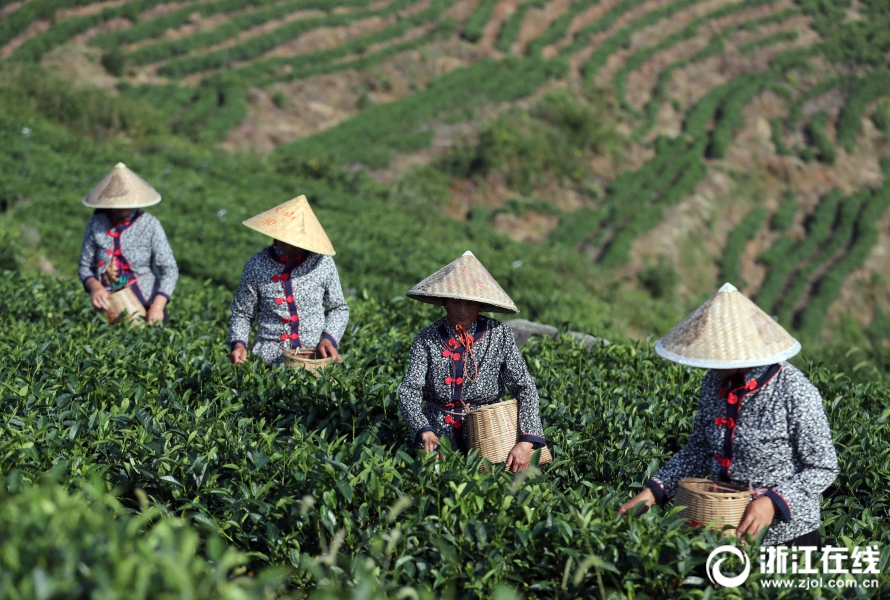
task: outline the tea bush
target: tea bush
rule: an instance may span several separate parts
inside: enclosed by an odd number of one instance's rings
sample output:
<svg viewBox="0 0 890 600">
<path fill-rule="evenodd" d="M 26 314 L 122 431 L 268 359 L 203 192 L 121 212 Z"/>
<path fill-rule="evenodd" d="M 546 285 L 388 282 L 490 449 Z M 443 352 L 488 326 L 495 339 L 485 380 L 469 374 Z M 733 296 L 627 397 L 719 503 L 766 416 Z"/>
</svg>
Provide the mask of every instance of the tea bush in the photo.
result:
<svg viewBox="0 0 890 600">
<path fill-rule="evenodd" d="M 720 263 L 721 279 L 733 283 L 737 286 L 743 286 L 742 279 L 739 267 L 741 258 L 744 252 L 746 244 L 759 233 L 766 215 L 766 207 L 759 206 L 752 209 L 731 232 L 727 240 Z"/>
<path fill-rule="evenodd" d="M 782 296 L 788 276 L 798 265 L 803 264 L 812 253 L 829 238 L 836 216 L 839 204 L 843 196 L 839 191 L 832 191 L 824 196 L 808 220 L 807 233 L 804 239 L 796 243 L 788 236 L 781 237 L 761 256 L 761 260 L 770 267 L 765 279 L 757 293 L 756 303 L 768 312 L 774 310 Z"/>
<path fill-rule="evenodd" d="M 261 35 L 237 42 L 231 45 L 195 55 L 195 51 L 236 37 L 240 32 L 289 15 L 298 8 L 299 3 L 278 4 L 231 18 L 221 26 L 176 40 L 170 40 L 139 48 L 129 55 L 133 64 L 146 64 L 169 58 L 158 73 L 174 77 L 181 77 L 192 73 L 225 67 L 230 61 L 248 61 L 258 57 L 275 48 L 310 31 L 322 28 L 346 26 L 358 20 L 387 14 L 391 11 L 403 10 L 411 3 L 406 0 L 395 0 L 388 6 L 375 10 L 367 9 L 294 20 Z M 361 0 L 360 7 L 370 3 L 365 0 Z"/>
<path fill-rule="evenodd" d="M 818 150 L 818 157 L 819 161 L 827 164 L 833 164 L 836 158 L 836 151 L 831 141 L 825 132 L 825 127 L 828 122 L 828 116 L 823 110 L 810 120 L 806 127 L 806 132 L 809 139 Z"/>
<path fill-rule="evenodd" d="M 518 37 L 522 23 L 525 18 L 528 11 L 533 8 L 543 8 L 546 4 L 547 0 L 524 0 L 517 5 L 514 11 L 505 21 L 502 25 L 495 44 L 495 48 L 502 52 L 509 52 L 512 45 Z"/>
<path fill-rule="evenodd" d="M 45 494 L 81 519 L 64 519 L 76 551 L 99 537 L 118 541 L 93 551 L 97 568 L 118 569 L 128 553 L 116 547 L 160 548 L 158 556 L 140 562 L 140 574 L 173 560 L 192 571 L 181 579 L 194 587 L 242 584 L 218 578 L 230 568 L 283 568 L 292 592 L 307 593 L 331 583 L 362 586 L 367 575 L 388 594 L 410 585 L 460 597 L 490 597 L 497 585 L 506 584 L 528 596 L 575 597 L 614 592 L 663 598 L 701 598 L 701 589 L 682 585 L 688 576 L 702 576 L 702 564 L 720 536 L 691 529 L 673 508 L 631 518 L 616 516 L 617 505 L 681 445 L 691 428 L 702 373 L 664 362 L 647 346 L 616 344 L 591 351 L 557 340 L 545 340 L 522 350 L 540 389 L 543 419 L 555 462 L 544 472 L 513 476 L 499 470 L 479 472 L 479 456 L 461 457 L 445 447 L 443 460 L 412 451 L 396 407 L 395 390 L 403 373 L 412 336 L 441 310 L 405 300 L 351 299 L 352 317 L 343 345 L 345 362 L 319 379 L 281 367 L 269 368 L 253 359 L 239 368 L 228 363 L 225 333 L 231 291 L 185 278 L 174 302 L 168 327 L 144 329 L 108 326 L 90 307 L 78 283 L 45 277 L 29 279 L 7 272 L 0 281 L 4 333 L 0 341 L 0 391 L 5 408 L 0 420 L 0 460 L 5 486 L 17 494 Z M 890 543 L 890 491 L 882 483 L 890 473 L 890 449 L 880 441 L 890 433 L 885 387 L 853 385 L 847 377 L 816 367 L 807 369 L 824 396 L 844 471 L 824 496 L 825 538 L 842 544 Z M 47 471 L 63 485 L 78 487 L 94 481 L 99 493 L 114 487 L 122 505 L 137 514 L 109 520 L 103 512 L 37 487 Z M 18 540 L 42 535 L 49 509 L 26 496 L 1 505 Z M 224 539 L 235 551 L 209 539 L 202 543 L 177 521 L 151 521 L 155 513 L 186 520 L 206 538 Z M 756 575 L 739 592 L 743 598 L 761 598 Z M 60 567 L 44 571 L 55 586 L 68 581 Z M 272 571 L 259 580 L 271 586 L 278 580 Z M 67 585 L 92 582 L 85 574 Z M 21 509 L 36 517 L 19 518 Z"/>
<path fill-rule="evenodd" d="M 18 472 L 8 473 L 0 492 L 0 530 L 4 532 L 0 557 L 0 595 L 6 598 L 54 598 L 123 597 L 136 599 L 181 598 L 242 600 L 278 597 L 284 582 L 283 572 L 270 570 L 260 578 L 247 577 L 249 558 L 230 547 L 215 533 L 199 530 L 182 519 L 164 518 L 164 511 L 145 502 L 143 512 L 128 511 L 116 498 L 106 493 L 106 484 L 98 478 L 79 482 L 80 491 L 70 496 L 65 488 L 51 483 L 21 487 Z"/>
<path fill-rule="evenodd" d="M 482 0 L 474 9 L 470 14 L 465 23 L 460 36 L 471 42 L 477 42 L 482 38 L 483 32 L 491 17 L 498 0 Z"/>
</svg>

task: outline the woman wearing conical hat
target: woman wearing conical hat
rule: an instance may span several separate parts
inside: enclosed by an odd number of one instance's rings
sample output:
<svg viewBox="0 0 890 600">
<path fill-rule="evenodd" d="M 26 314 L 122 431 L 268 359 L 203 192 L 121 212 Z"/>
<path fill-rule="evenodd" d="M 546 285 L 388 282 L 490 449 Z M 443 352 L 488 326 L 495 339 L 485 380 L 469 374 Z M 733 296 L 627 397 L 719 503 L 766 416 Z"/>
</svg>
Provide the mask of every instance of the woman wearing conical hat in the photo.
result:
<svg viewBox="0 0 890 600">
<path fill-rule="evenodd" d="M 462 429 L 464 413 L 483 405 L 500 402 L 507 388 L 518 400 L 519 425 L 518 440 L 507 460 L 507 467 L 515 472 L 528 466 L 532 450 L 546 445 L 539 410 L 539 399 L 535 383 L 517 346 L 512 328 L 496 320 L 483 316 L 479 312 L 518 313 L 517 307 L 471 252 L 467 253 L 416 285 L 406 295 L 412 299 L 444 306 L 446 316 L 421 331 L 414 341 L 410 353 L 410 363 L 404 380 L 398 389 L 399 408 L 417 448 L 433 451 L 443 437 L 451 440 L 453 445 L 465 452 L 467 448 Z"/>
<path fill-rule="evenodd" d="M 286 350 L 314 350 L 320 357 L 340 360 L 338 346 L 348 322 L 349 313 L 333 258 L 335 250 L 303 195 L 243 222 L 246 226 L 273 238 L 275 242 L 247 260 L 232 306 L 229 333 L 232 361 L 237 364 L 246 361 L 251 324 L 255 318 L 259 321 L 258 336 L 251 351 L 268 364 L 281 364 Z"/>
<path fill-rule="evenodd" d="M 777 323 L 730 284 L 726 285 L 656 344 L 656 352 L 665 359 L 684 365 L 708 369 L 702 384 L 701 397 L 692 432 L 684 448 L 647 482 L 644 490 L 619 509 L 624 513 L 639 502 L 662 504 L 675 495 L 680 479 L 710 476 L 712 480 L 750 486 L 753 498 L 737 531 L 757 535 L 764 526 L 771 526 L 762 543 L 769 545 L 821 546 L 819 495 L 837 478 L 839 467 L 820 393 L 800 371 L 785 361 L 800 351 L 800 344 Z"/>
<path fill-rule="evenodd" d="M 129 286 L 147 310 L 146 317 L 149 324 L 164 321 L 166 304 L 171 298 L 178 279 L 178 267 L 163 228 L 156 218 L 142 209 L 161 202 L 161 196 L 147 183 L 122 163 L 118 164 L 83 200 L 83 204 L 96 210 L 87 225 L 78 271 L 84 287 L 91 295 L 92 304 L 99 310 L 109 310 L 109 293 Z"/>
</svg>

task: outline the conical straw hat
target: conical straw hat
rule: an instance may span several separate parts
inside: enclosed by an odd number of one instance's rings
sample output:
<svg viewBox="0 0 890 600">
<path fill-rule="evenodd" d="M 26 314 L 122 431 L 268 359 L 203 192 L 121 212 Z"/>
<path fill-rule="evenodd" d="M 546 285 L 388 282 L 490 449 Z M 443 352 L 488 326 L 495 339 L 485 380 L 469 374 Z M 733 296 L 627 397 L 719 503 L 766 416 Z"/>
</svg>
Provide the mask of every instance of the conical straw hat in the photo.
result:
<svg viewBox="0 0 890 600">
<path fill-rule="evenodd" d="M 509 313 L 515 314 L 519 312 L 514 303 L 474 255 L 468 250 L 460 257 L 414 286 L 405 294 L 410 298 L 431 304 L 444 305 L 447 299 L 459 299 L 473 301 L 483 304 L 482 310 L 486 312 Z"/>
<path fill-rule="evenodd" d="M 117 163 L 113 170 L 83 198 L 83 204 L 89 207 L 103 209 L 132 208 L 140 208 L 155 205 L 161 201 L 161 195 L 150 185 L 122 163 Z"/>
<path fill-rule="evenodd" d="M 772 318 L 730 284 L 726 282 L 720 290 L 685 319 L 656 344 L 655 351 L 664 358 L 680 364 L 696 367 L 714 369 L 731 369 L 770 365 L 788 359 L 800 351 L 801 345 Z"/>
<path fill-rule="evenodd" d="M 335 251 L 323 228 L 310 207 L 305 196 L 302 195 L 270 210 L 266 211 L 243 222 L 245 226 L 276 239 L 311 252 L 323 255 L 333 256 Z"/>
</svg>

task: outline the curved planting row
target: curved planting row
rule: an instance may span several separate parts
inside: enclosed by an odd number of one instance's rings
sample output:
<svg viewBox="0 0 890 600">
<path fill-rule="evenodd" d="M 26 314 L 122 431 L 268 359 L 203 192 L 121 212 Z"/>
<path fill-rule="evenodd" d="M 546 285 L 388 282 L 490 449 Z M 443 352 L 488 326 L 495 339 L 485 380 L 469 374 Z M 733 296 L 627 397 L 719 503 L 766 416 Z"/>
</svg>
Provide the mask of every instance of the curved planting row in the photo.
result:
<svg viewBox="0 0 890 600">
<path fill-rule="evenodd" d="M 867 105 L 876 100 L 880 97 L 890 95 L 890 71 L 885 68 L 872 71 L 853 81 L 849 98 L 844 106 L 837 123 L 837 139 L 839 144 L 848 152 L 852 153 L 856 139 L 861 127 L 861 120 Z"/>
<path fill-rule="evenodd" d="M 767 214 L 766 208 L 762 206 L 757 206 L 748 213 L 731 232 L 727 240 L 720 263 L 721 281 L 731 282 L 738 287 L 742 287 L 742 278 L 740 270 L 740 262 L 746 246 L 760 231 Z"/>
<path fill-rule="evenodd" d="M 161 4 L 166 4 L 177 0 L 132 0 L 120 6 L 108 7 L 93 15 L 72 17 L 59 21 L 55 21 L 49 29 L 32 37 L 19 47 L 13 55 L 16 60 L 39 62 L 45 53 L 76 36 L 113 19 L 122 18 L 137 19 L 139 14 Z M 54 13 L 50 13 L 44 18 L 54 18 Z M 21 12 L 16 10 L 13 16 Z M 33 2 L 24 6 L 30 6 Z"/>
<path fill-rule="evenodd" d="M 634 21 L 606 39 L 596 48 L 582 68 L 582 74 L 587 81 L 592 81 L 601 67 L 606 63 L 607 59 L 619 49 L 630 43 L 633 34 L 645 28 L 671 16 L 691 6 L 704 2 L 706 0 L 675 0 L 668 5 L 652 10 Z"/>
<path fill-rule="evenodd" d="M 784 295 L 789 276 L 798 266 L 803 264 L 818 248 L 828 240 L 835 222 L 842 197 L 841 192 L 833 191 L 824 196 L 810 218 L 806 237 L 796 244 L 794 239 L 787 235 L 780 238 L 760 257 L 761 261 L 769 266 L 769 270 L 756 296 L 756 303 L 767 311 L 775 311 Z"/>
<path fill-rule="evenodd" d="M 616 72 L 613 76 L 613 83 L 619 102 L 624 110 L 637 116 L 641 116 L 640 112 L 631 105 L 626 96 L 626 82 L 629 75 L 653 57 L 682 42 L 694 38 L 699 32 L 699 28 L 711 21 L 729 16 L 745 9 L 768 4 L 773 4 L 776 0 L 743 0 L 716 9 L 696 18 L 681 30 L 669 36 L 662 41 L 634 52 Z M 665 68 L 671 68 L 670 64 Z M 734 26 L 733 30 L 738 28 Z"/>
<path fill-rule="evenodd" d="M 724 97 L 718 112 L 714 129 L 706 152 L 708 157 L 720 159 L 724 158 L 731 142 L 733 135 L 745 125 L 743 113 L 744 106 L 762 91 L 766 83 L 775 79 L 776 72 L 768 71 L 764 73 L 743 75 L 736 79 L 733 93 Z"/>
<path fill-rule="evenodd" d="M 533 8 L 542 8 L 547 4 L 547 0 L 525 0 L 517 6 L 515 10 L 504 22 L 500 30 L 494 47 L 502 52 L 509 52 L 513 44 L 518 38 L 522 23 L 526 16 L 527 12 Z"/>
<path fill-rule="evenodd" d="M 830 235 L 826 237 L 825 242 L 798 270 L 788 284 L 784 294 L 776 309 L 780 321 L 787 323 L 793 323 L 794 310 L 809 287 L 813 276 L 826 262 L 831 260 L 836 254 L 847 246 L 854 234 L 854 226 L 863 203 L 868 196 L 868 192 L 860 192 L 840 200 L 836 217 Z"/>
<path fill-rule="evenodd" d="M 787 128 L 792 131 L 797 128 L 798 125 L 803 118 L 803 107 L 806 103 L 819 97 L 829 92 L 838 87 L 846 84 L 845 80 L 840 77 L 834 77 L 832 78 L 824 79 L 797 96 L 789 106 L 788 113 L 785 122 Z"/>
<path fill-rule="evenodd" d="M 828 115 L 823 111 L 821 111 L 806 124 L 805 130 L 808 140 L 814 145 L 817 150 L 816 158 L 821 162 L 828 164 L 834 164 L 836 157 L 836 150 L 825 132 L 825 128 L 828 123 Z"/>
<path fill-rule="evenodd" d="M 154 44 L 143 46 L 127 54 L 125 59 L 133 65 L 143 65 L 160 61 L 167 61 L 161 68 L 162 74 L 171 75 L 181 71 L 185 74 L 224 66 L 228 60 L 248 60 L 299 36 L 308 31 L 325 27 L 345 26 L 355 21 L 385 14 L 389 11 L 405 8 L 409 4 L 402 0 L 396 0 L 385 8 L 376 10 L 358 10 L 343 14 L 333 14 L 296 20 L 258 36 L 234 44 L 230 46 L 201 54 L 194 54 L 210 47 L 236 38 L 239 33 L 292 14 L 298 10 L 297 6 L 301 4 L 300 0 L 272 6 L 232 17 L 220 26 L 178 39 L 166 40 Z M 370 0 L 356 0 L 367 5 Z"/>
<path fill-rule="evenodd" d="M 581 28 L 575 32 L 570 43 L 562 49 L 561 54 L 564 55 L 572 54 L 588 46 L 592 37 L 609 29 L 616 23 L 621 16 L 634 9 L 645 4 L 649 0 L 623 0 L 612 7 L 609 11 L 593 22 Z"/>
<path fill-rule="evenodd" d="M 35 21 L 42 19 L 48 20 L 52 19 L 57 11 L 91 4 L 96 0 L 31 0 L 18 8 L 0 22 L 0 47 L 4 46 L 16 36 L 27 30 Z"/>
<path fill-rule="evenodd" d="M 477 42 L 482 38 L 484 30 L 490 19 L 499 0 L 482 0 L 471 13 L 464 24 L 461 37 L 471 42 Z"/>
<path fill-rule="evenodd" d="M 821 334 L 829 308 L 838 297 L 848 276 L 865 262 L 878 240 L 879 235 L 878 224 L 890 206 L 890 186 L 884 186 L 865 200 L 864 205 L 855 226 L 852 241 L 846 253 L 815 283 L 813 293 L 799 316 L 799 329 L 805 337 L 813 339 Z"/>
<path fill-rule="evenodd" d="M 502 61 L 485 60 L 464 68 L 457 69 L 431 82 L 427 89 L 393 102 L 371 106 L 351 119 L 309 138 L 300 139 L 280 147 L 277 152 L 283 157 L 301 161 L 313 158 L 336 157 L 339 163 L 359 162 L 370 167 L 383 167 L 389 164 L 393 151 L 410 152 L 426 148 L 432 140 L 433 132 L 428 126 L 430 122 L 448 113 L 471 104 L 514 101 L 532 94 L 551 78 L 565 76 L 565 71 L 554 70 L 558 65 L 542 60 L 508 58 Z M 374 144 L 357 143 L 357 140 L 374 140 Z"/>
<path fill-rule="evenodd" d="M 774 44 L 786 42 L 792 42 L 797 40 L 799 36 L 798 32 L 794 30 L 785 30 L 773 33 L 739 46 L 739 52 L 742 54 L 750 54 L 761 48 Z"/>
<path fill-rule="evenodd" d="M 452 19 L 435 20 L 443 14 L 447 7 L 434 6 L 426 11 L 401 20 L 378 31 L 356 39 L 348 41 L 333 48 L 300 54 L 290 57 L 271 57 L 258 60 L 232 71 L 253 85 L 265 85 L 275 82 L 295 80 L 310 76 L 330 73 L 349 68 L 360 68 L 364 65 L 376 64 L 394 53 L 422 46 L 439 37 L 452 34 L 457 26 Z M 428 23 L 435 23 L 434 27 L 425 35 L 413 39 L 400 42 L 392 42 L 413 28 Z M 376 52 L 366 53 L 367 47 L 388 44 Z M 448 0 L 439 4 L 446 4 L 452 1 Z M 360 57 L 347 60 L 356 56 Z"/>
<path fill-rule="evenodd" d="M 740 30 L 751 30 L 766 24 L 782 21 L 800 13 L 799 9 L 793 8 L 777 12 L 767 16 L 749 20 L 736 25 L 727 26 L 711 36 L 708 43 L 693 55 L 685 59 L 673 62 L 660 71 L 649 100 L 645 104 L 642 115 L 644 121 L 633 133 L 635 139 L 640 140 L 652 127 L 655 123 L 659 108 L 666 101 L 667 87 L 673 77 L 674 72 L 691 64 L 697 63 L 722 54 L 725 49 L 725 40 L 734 32 Z M 763 3 L 757 0 L 745 0 L 738 9 Z M 735 12 L 735 5 L 730 5 L 713 12 Z M 623 96 L 619 96 L 620 100 L 627 101 Z M 621 88 L 624 89 L 623 78 Z M 647 52 L 646 48 L 640 52 Z"/>
<path fill-rule="evenodd" d="M 539 55 L 541 51 L 544 47 L 558 42 L 566 38 L 570 26 L 573 20 L 580 14 L 589 8 L 598 4 L 601 0 L 575 0 L 560 16 L 556 18 L 542 34 L 530 42 L 526 49 L 526 53 L 532 56 Z"/>
<path fill-rule="evenodd" d="M 98 34 L 90 41 L 90 45 L 106 50 L 134 43 L 161 37 L 169 30 L 174 30 L 191 22 L 194 14 L 204 18 L 219 14 L 232 13 L 251 8 L 255 8 L 275 4 L 281 0 L 214 0 L 209 2 L 200 2 L 188 5 L 152 19 L 140 19 L 127 28 Z M 332 4 L 325 0 L 303 0 L 300 4 L 303 9 L 323 8 Z"/>
<path fill-rule="evenodd" d="M 293 22 L 267 34 L 234 45 L 197 56 L 186 56 L 166 62 L 159 70 L 160 74 L 176 78 L 203 71 L 224 67 L 231 61 L 248 61 L 256 58 L 309 30 L 324 26 L 343 25 L 358 19 L 355 13 Z M 370 45 L 388 41 L 406 33 L 413 28 L 437 20 L 457 0 L 433 0 L 429 8 L 409 16 L 404 17 L 376 32 L 347 42 L 329 50 L 301 54 L 290 58 L 278 57 L 251 62 L 246 68 L 254 77 L 264 73 L 274 73 L 280 66 L 289 65 L 293 68 L 319 60 L 330 60 L 360 53 Z M 396 0 L 384 10 L 368 11 L 364 16 L 404 9 L 412 4 L 412 0 Z"/>
<path fill-rule="evenodd" d="M 769 120 L 771 135 L 771 140 L 776 150 L 776 153 L 781 156 L 786 156 L 791 155 L 791 151 L 786 144 L 782 136 L 782 131 L 783 127 L 781 118 L 777 117 L 774 117 Z"/>
</svg>

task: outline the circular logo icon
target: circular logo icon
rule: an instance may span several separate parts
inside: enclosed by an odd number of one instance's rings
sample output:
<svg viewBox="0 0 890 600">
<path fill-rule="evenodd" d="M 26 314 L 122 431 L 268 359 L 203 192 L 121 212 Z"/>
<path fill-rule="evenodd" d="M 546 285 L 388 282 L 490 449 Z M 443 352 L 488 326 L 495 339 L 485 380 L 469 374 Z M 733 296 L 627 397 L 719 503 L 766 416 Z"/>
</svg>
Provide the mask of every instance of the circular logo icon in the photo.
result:
<svg viewBox="0 0 890 600">
<path fill-rule="evenodd" d="M 750 573 L 751 568 L 748 556 L 736 547 L 727 545 L 723 545 L 716 548 L 711 552 L 707 560 L 706 567 L 709 579 L 714 583 L 726 587 L 737 587 L 743 584 L 747 579 Z M 732 554 L 741 560 L 744 565 L 743 571 L 739 574 L 729 578 L 721 573 L 720 566 L 727 558 L 726 556 L 720 556 L 727 553 Z"/>
</svg>

